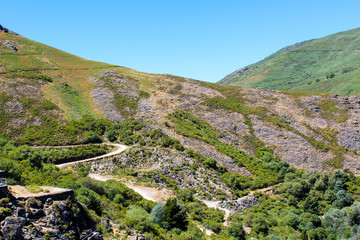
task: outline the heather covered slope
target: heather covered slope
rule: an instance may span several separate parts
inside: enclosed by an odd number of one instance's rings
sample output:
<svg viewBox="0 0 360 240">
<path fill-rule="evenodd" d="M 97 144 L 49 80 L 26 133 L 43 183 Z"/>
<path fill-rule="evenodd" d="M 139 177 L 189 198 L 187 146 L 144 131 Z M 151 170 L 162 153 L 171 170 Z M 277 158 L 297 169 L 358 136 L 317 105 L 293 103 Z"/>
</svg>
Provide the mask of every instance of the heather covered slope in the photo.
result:
<svg viewBox="0 0 360 240">
<path fill-rule="evenodd" d="M 360 61 L 360 28 L 348 31 L 342 32 L 318 39 L 307 41 L 289 46 L 282 49 L 259 62 L 248 66 L 234 72 L 222 79 L 219 83 L 237 86 L 260 88 L 265 89 L 303 91 L 315 92 L 334 93 L 348 96 L 353 95 L 360 96 L 360 71 L 358 64 Z"/>
</svg>

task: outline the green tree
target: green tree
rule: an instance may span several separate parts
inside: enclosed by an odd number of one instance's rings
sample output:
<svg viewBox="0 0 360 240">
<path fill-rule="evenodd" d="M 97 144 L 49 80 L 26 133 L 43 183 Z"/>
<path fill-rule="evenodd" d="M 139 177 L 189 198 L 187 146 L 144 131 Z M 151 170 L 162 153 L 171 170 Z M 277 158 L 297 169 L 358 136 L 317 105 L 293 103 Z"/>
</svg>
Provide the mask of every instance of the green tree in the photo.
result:
<svg viewBox="0 0 360 240">
<path fill-rule="evenodd" d="M 346 206 L 350 206 L 353 202 L 353 200 L 349 194 L 343 190 L 339 190 L 336 195 L 336 199 L 333 203 L 333 205 L 339 208 L 342 208 Z"/>
<path fill-rule="evenodd" d="M 232 237 L 233 237 L 238 240 L 245 240 L 246 238 L 245 229 L 244 231 L 243 226 L 241 222 L 234 222 L 228 227 L 227 232 L 227 234 Z"/>
<path fill-rule="evenodd" d="M 152 210 L 150 214 L 150 216 L 156 224 L 160 224 L 158 225 L 163 226 L 163 223 L 165 219 L 165 213 L 164 209 L 165 205 L 163 202 L 159 202 Z"/>
<path fill-rule="evenodd" d="M 177 228 L 181 229 L 182 230 L 186 230 L 187 225 L 188 221 L 186 217 L 186 212 L 184 207 L 180 206 L 177 202 L 176 198 L 170 198 L 172 199 L 168 199 L 164 207 L 165 216 L 165 220 L 166 224 L 164 222 L 164 227 L 168 229 Z"/>
<path fill-rule="evenodd" d="M 303 210 L 310 213 L 317 214 L 320 212 L 320 208 L 319 204 L 318 197 L 315 197 L 310 195 L 305 199 L 304 203 Z"/>
</svg>

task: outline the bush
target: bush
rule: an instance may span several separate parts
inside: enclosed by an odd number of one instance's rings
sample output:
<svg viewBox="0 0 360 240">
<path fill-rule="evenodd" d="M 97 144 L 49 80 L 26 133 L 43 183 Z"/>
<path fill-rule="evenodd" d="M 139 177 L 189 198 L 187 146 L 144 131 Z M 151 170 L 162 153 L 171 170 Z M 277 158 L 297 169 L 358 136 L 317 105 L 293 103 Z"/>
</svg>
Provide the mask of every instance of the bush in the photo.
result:
<svg viewBox="0 0 360 240">
<path fill-rule="evenodd" d="M 245 229 L 244 231 L 242 223 L 238 222 L 233 222 L 228 228 L 227 230 L 227 234 L 232 237 L 239 240 L 245 240 L 246 238 Z"/>
<path fill-rule="evenodd" d="M 179 190 L 178 196 L 182 201 L 187 202 L 193 202 L 194 200 L 193 192 L 189 189 L 185 188 L 183 188 Z"/>
<path fill-rule="evenodd" d="M 102 143 L 102 139 L 100 137 L 96 132 L 90 131 L 88 133 L 87 131 L 84 137 L 83 143 Z"/>
</svg>

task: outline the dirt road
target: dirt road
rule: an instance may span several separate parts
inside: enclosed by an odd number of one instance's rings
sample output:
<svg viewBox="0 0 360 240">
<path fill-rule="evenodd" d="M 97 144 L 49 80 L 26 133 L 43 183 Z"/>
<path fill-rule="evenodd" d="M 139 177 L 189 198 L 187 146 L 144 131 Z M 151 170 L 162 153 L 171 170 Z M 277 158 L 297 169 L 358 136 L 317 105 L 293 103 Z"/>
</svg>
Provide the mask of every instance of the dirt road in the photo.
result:
<svg viewBox="0 0 360 240">
<path fill-rule="evenodd" d="M 144 198 L 151 201 L 158 202 L 162 200 L 166 201 L 167 199 L 175 196 L 173 192 L 171 190 L 163 189 L 159 190 L 156 188 L 151 187 L 137 186 L 131 183 L 126 181 L 122 181 L 113 177 L 114 176 L 106 176 L 98 174 L 93 173 L 88 175 L 90 176 L 88 177 L 101 181 L 106 181 L 112 179 L 122 182 L 123 184 L 132 189 L 139 194 Z"/>
<path fill-rule="evenodd" d="M 80 160 L 75 161 L 62 164 L 55 165 L 60 168 L 65 168 L 75 164 L 84 162 L 96 160 L 104 158 L 113 156 L 118 154 L 124 151 L 129 147 L 124 145 L 111 143 L 105 143 L 107 144 L 115 147 L 114 151 L 111 152 L 104 155 L 99 156 L 91 158 Z"/>
</svg>

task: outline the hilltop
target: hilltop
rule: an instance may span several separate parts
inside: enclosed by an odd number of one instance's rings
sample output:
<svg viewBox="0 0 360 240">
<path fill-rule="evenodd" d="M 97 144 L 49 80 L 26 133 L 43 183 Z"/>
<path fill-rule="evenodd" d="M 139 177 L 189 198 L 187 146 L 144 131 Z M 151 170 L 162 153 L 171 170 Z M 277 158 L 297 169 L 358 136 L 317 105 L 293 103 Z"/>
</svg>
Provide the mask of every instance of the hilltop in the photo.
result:
<svg viewBox="0 0 360 240">
<path fill-rule="evenodd" d="M 237 86 L 278 90 L 304 91 L 315 92 L 332 93 L 349 96 L 351 95 L 360 96 L 360 86 L 359 82 L 360 76 L 360 70 L 357 63 L 360 61 L 360 28 L 338 33 L 323 38 L 306 41 L 286 47 L 269 56 L 263 60 L 235 71 L 218 82 L 222 84 Z"/>
</svg>

